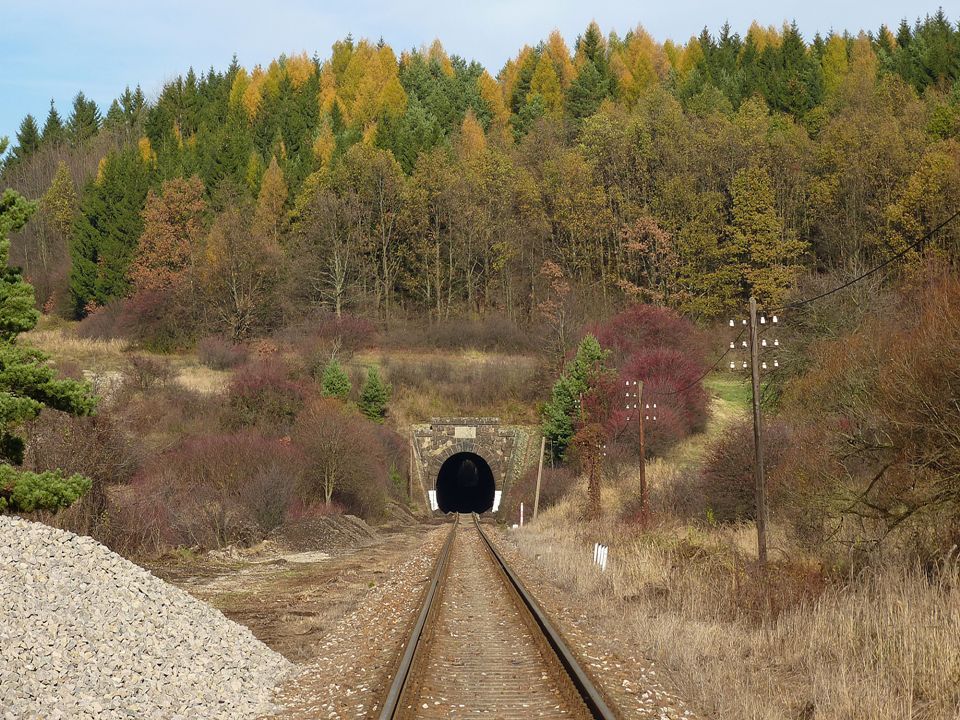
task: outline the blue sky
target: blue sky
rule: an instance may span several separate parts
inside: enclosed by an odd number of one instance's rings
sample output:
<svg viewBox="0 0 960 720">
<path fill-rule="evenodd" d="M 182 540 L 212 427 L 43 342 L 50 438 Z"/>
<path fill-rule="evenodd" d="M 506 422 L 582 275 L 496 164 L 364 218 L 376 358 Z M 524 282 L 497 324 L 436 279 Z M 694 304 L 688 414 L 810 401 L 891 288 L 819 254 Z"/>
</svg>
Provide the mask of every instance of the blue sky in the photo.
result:
<svg viewBox="0 0 960 720">
<path fill-rule="evenodd" d="M 128 85 L 140 84 L 152 98 L 165 81 L 190 68 L 226 67 L 235 51 L 244 67 L 264 63 L 283 52 L 316 51 L 325 58 L 333 41 L 351 32 L 355 37 L 383 38 L 396 50 L 417 47 L 439 37 L 448 51 L 481 62 L 494 73 L 525 43 L 534 44 L 556 27 L 571 44 L 591 19 L 596 19 L 605 32 L 615 28 L 621 34 L 641 23 L 658 39 L 685 40 L 706 26 L 714 31 L 726 21 L 743 34 L 753 18 L 767 25 L 795 19 L 806 38 L 818 31 L 874 29 L 884 22 L 891 26 L 937 10 L 936 0 L 927 7 L 903 0 L 810 0 L 773 3 L 760 1 L 676 0 L 669 2 L 617 2 L 610 0 L 533 0 L 528 2 L 453 0 L 441 3 L 411 0 L 380 3 L 369 0 L 312 1 L 304 0 L 167 0 L 111 2 L 104 0 L 0 0 L 0 134 L 12 138 L 24 114 L 33 113 L 42 124 L 52 97 L 65 118 L 74 94 L 81 89 L 105 108 Z M 960 0 L 942 3 L 951 20 L 960 17 Z"/>
</svg>

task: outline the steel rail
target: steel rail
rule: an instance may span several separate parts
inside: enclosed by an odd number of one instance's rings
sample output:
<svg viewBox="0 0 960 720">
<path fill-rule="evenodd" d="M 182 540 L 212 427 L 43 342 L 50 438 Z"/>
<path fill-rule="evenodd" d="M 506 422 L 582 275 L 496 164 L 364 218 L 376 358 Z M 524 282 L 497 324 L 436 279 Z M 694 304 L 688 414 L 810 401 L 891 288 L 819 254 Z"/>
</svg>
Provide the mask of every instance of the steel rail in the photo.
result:
<svg viewBox="0 0 960 720">
<path fill-rule="evenodd" d="M 423 602 L 422 607 L 409 639 L 379 716 L 379 720 L 393 720 L 400 709 L 400 703 L 428 617 L 433 607 L 434 601 L 443 579 L 459 521 L 458 514 L 438 558 L 431 581 Z"/>
<path fill-rule="evenodd" d="M 584 703 L 594 718 L 598 720 L 618 720 L 618 716 L 605 701 L 601 693 L 561 636 L 549 620 L 545 613 L 525 587 L 481 528 L 478 516 L 474 513 L 473 518 L 477 529 L 482 539 L 513 588 L 541 630 L 562 665 L 577 689 Z"/>
</svg>

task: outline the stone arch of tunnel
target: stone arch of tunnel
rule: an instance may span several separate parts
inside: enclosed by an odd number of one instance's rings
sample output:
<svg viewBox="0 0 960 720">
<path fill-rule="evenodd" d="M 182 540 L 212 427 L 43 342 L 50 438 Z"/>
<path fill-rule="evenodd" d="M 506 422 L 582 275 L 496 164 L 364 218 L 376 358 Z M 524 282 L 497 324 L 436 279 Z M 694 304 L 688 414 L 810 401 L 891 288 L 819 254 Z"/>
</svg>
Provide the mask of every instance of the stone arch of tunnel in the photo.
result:
<svg viewBox="0 0 960 720">
<path fill-rule="evenodd" d="M 487 512 L 493 508 L 496 489 L 496 484 L 493 472 L 488 462 L 478 453 L 467 451 L 461 451 L 452 454 L 441 463 L 437 474 L 435 487 L 437 505 L 442 512 L 479 513 Z"/>
</svg>

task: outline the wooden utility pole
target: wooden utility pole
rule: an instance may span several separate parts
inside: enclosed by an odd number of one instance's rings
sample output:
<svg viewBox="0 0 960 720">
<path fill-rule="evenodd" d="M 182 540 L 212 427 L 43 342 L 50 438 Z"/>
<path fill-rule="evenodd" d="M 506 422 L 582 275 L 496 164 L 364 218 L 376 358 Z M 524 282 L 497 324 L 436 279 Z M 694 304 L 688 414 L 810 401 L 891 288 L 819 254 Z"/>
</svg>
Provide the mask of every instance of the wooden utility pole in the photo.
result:
<svg viewBox="0 0 960 720">
<path fill-rule="evenodd" d="M 641 502 L 641 525 L 644 529 L 648 526 L 649 512 L 649 495 L 645 472 L 645 452 L 644 419 L 645 409 L 643 399 L 643 381 L 636 381 L 637 393 L 638 430 L 639 450 L 639 478 Z"/>
<path fill-rule="evenodd" d="M 412 504 L 414 493 L 415 454 L 414 442 L 411 438 L 410 445 L 410 458 L 408 478 L 408 499 Z"/>
<path fill-rule="evenodd" d="M 533 518 L 537 518 L 538 510 L 543 466 L 546 438 L 546 437 L 542 436 L 536 485 L 533 513 Z"/>
<path fill-rule="evenodd" d="M 750 315 L 749 323 L 754 427 L 755 459 L 755 503 L 758 544 L 758 556 L 761 570 L 765 571 L 767 563 L 767 542 L 766 533 L 768 516 L 764 470 L 760 398 L 760 371 L 757 308 L 756 298 L 751 296 L 749 305 Z"/>
</svg>

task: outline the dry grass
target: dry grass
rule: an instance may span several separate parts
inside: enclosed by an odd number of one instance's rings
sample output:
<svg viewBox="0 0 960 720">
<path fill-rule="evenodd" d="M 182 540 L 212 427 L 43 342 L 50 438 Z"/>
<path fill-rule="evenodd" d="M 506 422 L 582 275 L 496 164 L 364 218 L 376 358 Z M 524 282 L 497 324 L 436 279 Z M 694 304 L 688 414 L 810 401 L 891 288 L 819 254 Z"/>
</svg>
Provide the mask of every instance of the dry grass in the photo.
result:
<svg viewBox="0 0 960 720">
<path fill-rule="evenodd" d="M 570 535 L 562 510 L 517 534 L 519 548 L 525 555 L 539 556 L 538 565 L 571 597 L 605 618 L 609 632 L 618 634 L 621 644 L 637 647 L 667 666 L 679 694 L 709 717 L 726 718 L 848 720 L 852 718 L 944 720 L 960 716 L 960 572 L 955 566 L 934 582 L 916 570 L 881 569 L 846 586 L 829 587 L 816 597 L 772 616 L 758 615 L 743 607 L 741 593 L 748 592 L 744 569 L 737 552 L 741 538 L 724 538 L 721 534 L 681 538 L 664 535 L 635 539 L 609 539 L 611 562 L 604 574 L 592 567 L 589 545 Z"/>
<path fill-rule="evenodd" d="M 349 368 L 358 370 L 371 365 L 378 365 L 395 390 L 390 404 L 391 417 L 398 427 L 406 427 L 440 416 L 497 416 L 506 423 L 532 424 L 537 422 L 536 403 L 540 393 L 537 361 L 533 356 L 483 351 L 429 351 L 381 349 L 356 353 L 347 364 Z"/>
<path fill-rule="evenodd" d="M 97 340 L 81 338 L 76 335 L 71 324 L 62 322 L 54 323 L 45 320 L 33 330 L 20 336 L 24 343 L 48 353 L 55 361 L 75 364 L 86 370 L 98 373 L 121 370 L 124 364 L 127 342 L 120 340 Z"/>
<path fill-rule="evenodd" d="M 21 336 L 24 343 L 46 352 L 57 365 L 68 372 L 77 370 L 93 381 L 98 390 L 115 386 L 119 383 L 121 374 L 128 368 L 130 347 L 125 340 L 98 340 L 79 337 L 75 331 L 76 324 L 45 316 L 35 329 Z M 224 388 L 230 376 L 230 372 L 214 370 L 202 365 L 193 354 L 154 356 L 171 365 L 177 382 L 186 388 L 205 393 L 218 393 Z"/>
<path fill-rule="evenodd" d="M 536 523 L 512 534 L 519 547 L 569 599 L 601 617 L 605 627 L 622 645 L 636 647 L 666 667 L 679 694 L 705 716 L 724 719 L 788 720 L 902 720 L 946 720 L 960 718 L 960 566 L 955 563 L 933 579 L 918 569 L 880 567 L 848 581 L 826 580 L 817 561 L 792 548 L 776 526 L 771 530 L 775 561 L 770 593 L 765 593 L 755 570 L 755 532 L 752 525 L 696 528 L 666 521 L 648 534 L 608 521 L 617 515 L 636 484 L 631 474 L 602 493 L 606 522 L 591 525 L 578 520 L 583 504 L 582 490 L 542 514 Z M 708 440 L 744 411 L 741 403 L 716 397 L 714 419 L 707 434 L 682 444 L 669 459 L 652 462 L 647 475 L 654 486 L 670 482 L 699 458 Z M 610 564 L 603 574 L 592 565 L 592 542 L 602 541 L 610 545 Z"/>
</svg>

